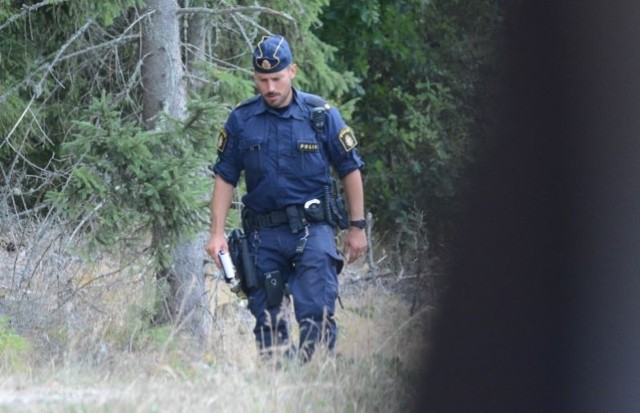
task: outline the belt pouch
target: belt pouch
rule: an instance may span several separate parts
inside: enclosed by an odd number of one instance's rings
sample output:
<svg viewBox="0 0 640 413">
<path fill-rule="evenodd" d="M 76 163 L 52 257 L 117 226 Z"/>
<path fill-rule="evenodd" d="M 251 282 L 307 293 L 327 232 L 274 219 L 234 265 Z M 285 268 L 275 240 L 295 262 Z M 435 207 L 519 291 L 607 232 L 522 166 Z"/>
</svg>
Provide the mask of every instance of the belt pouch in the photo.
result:
<svg viewBox="0 0 640 413">
<path fill-rule="evenodd" d="M 281 304 L 284 294 L 284 287 L 282 277 L 279 271 L 278 270 L 265 273 L 264 288 L 265 288 L 266 296 L 269 307 L 277 306 Z"/>
<path fill-rule="evenodd" d="M 299 210 L 296 205 L 291 205 L 286 208 L 286 213 L 288 220 L 289 225 L 292 233 L 297 233 L 301 231 L 307 223 L 305 218 L 301 215 Z"/>
<path fill-rule="evenodd" d="M 304 208 L 304 214 L 307 220 L 313 223 L 320 222 L 324 220 L 324 210 L 321 202 L 318 199 L 318 202 L 312 203 Z"/>
</svg>

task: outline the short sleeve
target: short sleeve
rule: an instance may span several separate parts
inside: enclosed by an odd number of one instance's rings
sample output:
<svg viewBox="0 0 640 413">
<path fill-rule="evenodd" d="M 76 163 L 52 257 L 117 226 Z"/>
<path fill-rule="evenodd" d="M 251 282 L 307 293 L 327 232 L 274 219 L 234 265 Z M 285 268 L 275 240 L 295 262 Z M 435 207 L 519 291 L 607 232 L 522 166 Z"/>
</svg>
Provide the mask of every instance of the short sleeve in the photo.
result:
<svg viewBox="0 0 640 413">
<path fill-rule="evenodd" d="M 220 176 L 227 182 L 235 186 L 237 185 L 242 169 L 241 161 L 239 157 L 238 145 L 237 116 L 233 111 L 224 127 L 219 133 L 217 147 L 217 158 L 213 170 L 215 174 Z"/>
<path fill-rule="evenodd" d="M 327 123 L 325 131 L 328 142 L 330 160 L 338 175 L 341 178 L 353 171 L 357 169 L 362 169 L 365 164 L 360 154 L 358 147 L 358 142 L 354 132 L 344 121 L 338 109 L 333 106 L 327 113 Z"/>
</svg>

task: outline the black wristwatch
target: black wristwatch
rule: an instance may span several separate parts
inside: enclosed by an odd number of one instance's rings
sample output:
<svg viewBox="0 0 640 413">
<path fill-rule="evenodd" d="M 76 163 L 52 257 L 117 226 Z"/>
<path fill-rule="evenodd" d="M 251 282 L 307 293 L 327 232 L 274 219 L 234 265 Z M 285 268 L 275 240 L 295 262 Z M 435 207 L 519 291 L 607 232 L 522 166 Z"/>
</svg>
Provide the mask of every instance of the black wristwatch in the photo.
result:
<svg viewBox="0 0 640 413">
<path fill-rule="evenodd" d="M 349 221 L 349 225 L 360 229 L 365 229 L 366 225 L 366 220 L 364 219 L 360 219 L 362 220 Z"/>
</svg>

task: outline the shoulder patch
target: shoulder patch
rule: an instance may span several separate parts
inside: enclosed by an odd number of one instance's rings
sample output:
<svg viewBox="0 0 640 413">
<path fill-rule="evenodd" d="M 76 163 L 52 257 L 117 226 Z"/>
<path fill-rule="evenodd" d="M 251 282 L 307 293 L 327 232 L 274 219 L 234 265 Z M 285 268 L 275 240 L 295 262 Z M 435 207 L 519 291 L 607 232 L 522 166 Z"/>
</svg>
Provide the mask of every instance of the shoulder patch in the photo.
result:
<svg viewBox="0 0 640 413">
<path fill-rule="evenodd" d="M 218 137 L 217 148 L 218 152 L 223 152 L 226 146 L 228 138 L 227 137 L 226 131 L 223 129 L 221 129 Z"/>
<path fill-rule="evenodd" d="M 243 106 L 245 106 L 255 102 L 259 99 L 260 99 L 260 95 L 258 94 L 252 97 L 247 99 L 236 106 L 236 108 Z"/>
<path fill-rule="evenodd" d="M 357 141 L 354 134 L 352 129 L 346 125 L 339 133 L 339 139 L 342 145 L 346 152 L 350 151 L 357 146 Z"/>
</svg>

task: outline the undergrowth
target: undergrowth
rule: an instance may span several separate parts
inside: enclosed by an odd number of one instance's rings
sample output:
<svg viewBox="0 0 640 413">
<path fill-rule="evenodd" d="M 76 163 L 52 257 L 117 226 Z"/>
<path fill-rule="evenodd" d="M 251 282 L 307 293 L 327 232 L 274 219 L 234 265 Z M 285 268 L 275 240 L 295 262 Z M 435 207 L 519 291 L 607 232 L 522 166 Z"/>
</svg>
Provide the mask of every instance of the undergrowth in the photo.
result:
<svg viewBox="0 0 640 413">
<path fill-rule="evenodd" d="M 307 365 L 278 358 L 270 362 L 261 362 L 257 354 L 252 331 L 254 322 L 244 302 L 231 293 L 214 268 L 204 266 L 212 327 L 209 335 L 202 339 L 195 338 L 175 325 L 153 325 L 150 321 L 157 290 L 152 266 L 140 250 L 100 252 L 88 258 L 70 255 L 63 236 L 54 232 L 40 233 L 33 227 L 32 238 L 15 251 L 1 251 L 0 294 L 0 369 L 0 412 L 122 412 L 183 412 L 206 411 L 231 412 L 377 412 L 406 411 L 418 390 L 415 386 L 421 356 L 429 349 L 425 334 L 432 311 L 431 303 L 412 303 L 405 292 L 418 287 L 417 280 L 381 267 L 375 277 L 363 261 L 350 266 L 341 274 L 341 303 L 335 312 L 340 334 L 336 354 L 318 353 Z"/>
</svg>

